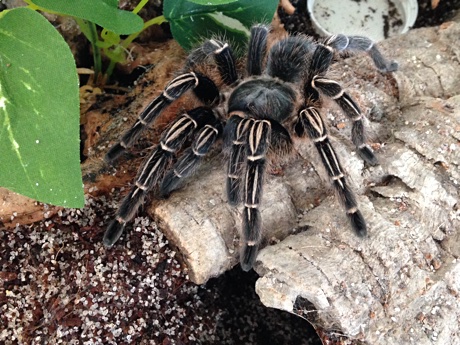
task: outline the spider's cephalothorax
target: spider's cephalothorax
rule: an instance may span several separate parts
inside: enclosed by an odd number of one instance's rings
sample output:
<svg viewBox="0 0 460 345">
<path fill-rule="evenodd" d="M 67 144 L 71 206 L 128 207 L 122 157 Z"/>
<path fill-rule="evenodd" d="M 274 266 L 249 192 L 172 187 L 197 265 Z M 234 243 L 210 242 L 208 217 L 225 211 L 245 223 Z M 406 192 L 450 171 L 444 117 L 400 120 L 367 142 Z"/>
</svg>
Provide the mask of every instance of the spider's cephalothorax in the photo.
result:
<svg viewBox="0 0 460 345">
<path fill-rule="evenodd" d="M 104 234 L 104 244 L 109 247 L 118 240 L 126 223 L 132 219 L 148 192 L 157 187 L 159 194 L 165 196 L 183 185 L 185 179 L 193 173 L 216 140 L 223 135 L 227 164 L 227 197 L 230 205 L 243 204 L 240 262 L 243 270 L 249 270 L 253 265 L 262 236 L 259 206 L 262 200 L 262 187 L 268 158 L 272 153 L 283 156 L 292 150 L 292 136 L 308 137 L 313 141 L 352 226 L 359 236 L 366 235 L 366 224 L 346 180 L 338 158 L 329 140 L 326 126 L 320 114 L 323 96 L 334 100 L 352 122 L 352 140 L 361 157 L 370 164 L 376 164 L 377 160 L 365 140 L 361 110 L 349 94 L 344 91 L 339 83 L 327 78 L 326 73 L 333 60 L 334 53 L 351 52 L 367 52 L 381 72 L 390 72 L 397 69 L 397 64 L 386 60 L 371 40 L 366 37 L 335 35 L 320 43 L 303 36 L 290 36 L 269 44 L 269 28 L 263 25 L 257 25 L 252 28 L 248 46 L 246 69 L 243 73 L 244 77 L 240 80 L 232 51 L 229 45 L 214 39 L 209 40 L 189 55 L 183 71 L 166 86 L 163 92 L 142 111 L 134 125 L 123 136 L 120 142 L 110 149 L 106 157 L 107 161 L 113 161 L 127 148 L 134 144 L 143 130 L 153 122 L 164 109 L 187 91 L 192 90 L 202 106 L 187 111 L 176 118 L 162 134 L 159 144 L 155 146 L 142 165 L 132 188 L 121 204 L 114 219 Z M 218 82 L 205 74 L 200 65 L 212 63 L 219 75 Z M 230 94 L 224 102 L 224 92 Z"/>
</svg>

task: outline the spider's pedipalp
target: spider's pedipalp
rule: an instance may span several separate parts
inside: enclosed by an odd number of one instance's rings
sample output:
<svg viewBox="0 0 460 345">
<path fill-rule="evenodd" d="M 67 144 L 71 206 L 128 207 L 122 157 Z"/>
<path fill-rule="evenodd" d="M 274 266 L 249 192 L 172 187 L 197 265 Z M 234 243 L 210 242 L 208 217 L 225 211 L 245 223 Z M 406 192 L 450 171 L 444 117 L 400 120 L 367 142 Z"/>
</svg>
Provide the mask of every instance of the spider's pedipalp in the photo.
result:
<svg viewBox="0 0 460 345">
<path fill-rule="evenodd" d="M 251 32 L 250 37 L 248 48 L 247 67 L 247 71 L 248 75 L 261 75 L 262 71 L 263 61 L 266 53 L 267 45 L 267 41 L 269 30 L 267 26 L 263 25 L 256 25 L 251 28 Z"/>
<path fill-rule="evenodd" d="M 340 200 L 346 211 L 347 215 L 351 222 L 352 226 L 358 235 L 363 236 L 367 233 L 365 222 L 359 210 L 353 193 L 346 183 L 345 175 L 335 151 L 330 143 L 325 125 L 321 116 L 315 107 L 309 107 L 301 111 L 299 115 L 299 121 L 298 125 L 302 126 L 313 142 L 320 156 L 322 162 L 331 180 L 334 187 L 338 194 Z"/>
<path fill-rule="evenodd" d="M 356 147 L 361 157 L 367 162 L 372 165 L 376 165 L 378 162 L 370 147 L 365 142 L 365 136 L 363 122 L 363 116 L 359 107 L 349 94 L 343 90 L 339 83 L 329 79 L 315 76 L 312 81 L 312 87 L 333 100 L 338 104 L 348 118 L 353 121 L 352 130 L 352 140 Z"/>
<path fill-rule="evenodd" d="M 342 34 L 334 35 L 326 39 L 325 44 L 332 47 L 339 52 L 347 52 L 345 51 L 354 52 L 354 51 L 361 52 L 367 52 L 374 62 L 375 66 L 382 72 L 395 72 L 398 68 L 398 63 L 394 61 L 388 61 L 381 53 L 373 41 L 367 37 L 363 36 L 346 36 Z"/>
</svg>

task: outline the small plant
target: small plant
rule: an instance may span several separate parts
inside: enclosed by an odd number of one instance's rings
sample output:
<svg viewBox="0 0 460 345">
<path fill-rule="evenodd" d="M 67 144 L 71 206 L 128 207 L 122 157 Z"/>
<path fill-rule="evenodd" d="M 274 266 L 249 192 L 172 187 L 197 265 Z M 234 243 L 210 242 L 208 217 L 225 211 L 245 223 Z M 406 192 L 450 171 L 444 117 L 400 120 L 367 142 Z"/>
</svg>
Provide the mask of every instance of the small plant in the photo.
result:
<svg viewBox="0 0 460 345">
<path fill-rule="evenodd" d="M 48 0 L 26 0 L 29 8 L 18 8 L 0 12 L 0 150 L 2 157 L 0 168 L 0 185 L 14 191 L 42 202 L 68 207 L 81 207 L 85 204 L 80 166 L 78 77 L 75 63 L 69 48 L 59 33 L 37 10 L 74 17 L 84 34 L 93 46 L 95 76 L 110 76 L 116 64 L 126 62 L 128 47 L 139 34 L 149 26 L 169 22 L 173 36 L 185 49 L 190 49 L 204 38 L 216 35 L 224 36 L 238 49 L 247 39 L 251 25 L 255 23 L 270 22 L 277 7 L 278 0 L 255 1 L 251 0 L 164 0 L 163 15 L 144 22 L 137 13 L 147 4 L 148 0 L 141 0 L 132 12 L 118 9 L 118 0 L 86 0 L 70 1 Z M 102 54 L 110 60 L 107 69 L 102 73 Z"/>
</svg>

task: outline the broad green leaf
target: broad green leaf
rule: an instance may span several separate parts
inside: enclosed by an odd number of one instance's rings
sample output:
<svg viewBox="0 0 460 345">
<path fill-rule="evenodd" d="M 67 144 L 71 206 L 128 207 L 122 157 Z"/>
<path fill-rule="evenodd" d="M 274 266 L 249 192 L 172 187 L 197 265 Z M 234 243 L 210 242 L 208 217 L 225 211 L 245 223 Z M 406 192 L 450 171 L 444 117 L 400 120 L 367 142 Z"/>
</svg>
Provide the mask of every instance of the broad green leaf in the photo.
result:
<svg viewBox="0 0 460 345">
<path fill-rule="evenodd" d="M 119 1 L 120 0 L 102 0 L 105 2 L 110 6 L 113 7 L 118 7 Z"/>
<path fill-rule="evenodd" d="M 84 201 L 80 164 L 79 115 L 79 98 L 78 79 L 74 59 L 67 44 L 53 26 L 40 14 L 28 8 L 17 8 L 7 12 L 0 19 L 0 185 L 11 190 L 42 202 L 69 207 L 83 207 Z"/>
<path fill-rule="evenodd" d="M 84 19 L 97 24 L 100 26 L 117 34 L 130 34 L 143 30 L 143 19 L 137 15 L 131 12 L 118 9 L 116 0 L 65 0 L 31 0 L 34 4 L 46 10 L 47 9 L 62 14 Z"/>
<path fill-rule="evenodd" d="M 195 3 L 201 5 L 209 6 L 214 5 L 219 5 L 226 4 L 238 1 L 239 0 L 187 0 L 190 2 Z"/>
<path fill-rule="evenodd" d="M 270 23 L 278 4 L 279 0 L 266 0 L 262 1 L 246 0 L 240 0 L 223 4 L 207 5 L 206 6 L 191 2 L 187 0 L 164 0 L 163 11 L 166 18 L 170 23 L 171 30 L 174 37 L 184 49 L 190 49 L 198 44 L 205 38 L 214 35 L 225 37 L 226 41 L 230 42 L 235 50 L 240 50 L 244 47 L 250 32 L 250 27 L 257 23 Z"/>
</svg>

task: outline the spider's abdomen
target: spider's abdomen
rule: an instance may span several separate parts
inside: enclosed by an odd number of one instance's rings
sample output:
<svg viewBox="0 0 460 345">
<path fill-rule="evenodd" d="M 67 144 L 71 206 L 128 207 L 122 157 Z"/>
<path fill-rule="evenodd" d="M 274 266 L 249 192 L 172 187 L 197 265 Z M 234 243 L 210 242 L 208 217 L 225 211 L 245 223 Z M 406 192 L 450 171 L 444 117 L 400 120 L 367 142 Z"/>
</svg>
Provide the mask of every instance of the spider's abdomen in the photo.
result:
<svg viewBox="0 0 460 345">
<path fill-rule="evenodd" d="M 271 78 L 258 78 L 241 84 L 231 93 L 228 103 L 228 112 L 241 111 L 250 114 L 255 118 L 260 119 L 273 119 L 279 122 L 283 122 L 286 119 L 293 113 L 296 102 L 296 92 L 288 85 Z"/>
</svg>

